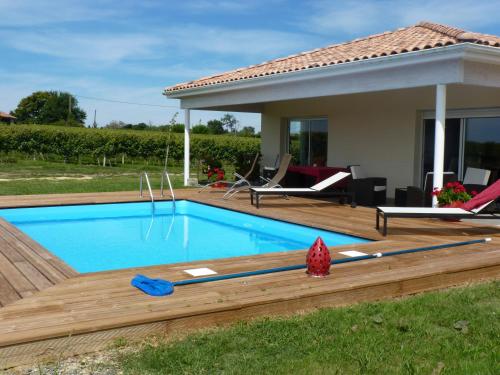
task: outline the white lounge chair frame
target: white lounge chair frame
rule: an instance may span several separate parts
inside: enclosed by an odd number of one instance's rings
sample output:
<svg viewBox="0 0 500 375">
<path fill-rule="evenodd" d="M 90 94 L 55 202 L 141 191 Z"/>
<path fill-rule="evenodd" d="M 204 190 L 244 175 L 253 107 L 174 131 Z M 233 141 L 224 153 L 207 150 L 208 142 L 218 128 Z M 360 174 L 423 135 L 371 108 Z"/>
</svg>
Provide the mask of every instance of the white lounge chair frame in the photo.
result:
<svg viewBox="0 0 500 375">
<path fill-rule="evenodd" d="M 325 191 L 325 189 L 350 175 L 350 173 L 344 172 L 337 172 L 337 173 L 314 185 L 308 188 L 298 188 L 266 187 L 254 187 L 250 188 L 250 198 L 252 206 L 255 203 L 256 208 L 259 208 L 260 196 L 265 195 L 302 196 L 307 196 L 311 195 L 318 196 L 344 196 L 349 198 L 352 206 L 355 206 L 352 192 L 342 191 Z"/>
<path fill-rule="evenodd" d="M 279 183 L 285 176 L 292 157 L 292 154 L 284 154 L 280 163 L 278 170 L 274 176 L 270 179 L 260 176 L 260 178 L 266 182 L 260 187 L 266 187 L 270 188 L 275 187 L 280 187 Z M 253 186 L 249 183 L 247 184 L 241 184 L 238 186 L 234 186 L 230 188 L 223 197 L 224 199 L 228 199 L 232 197 L 236 194 L 242 191 L 249 190 Z"/>
<path fill-rule="evenodd" d="M 383 217 L 383 228 L 382 232 L 383 236 L 387 236 L 387 222 L 389 217 L 408 218 L 439 218 L 462 219 L 500 219 L 500 215 L 494 214 L 495 213 L 479 214 L 482 210 L 494 202 L 496 200 L 492 200 L 470 211 L 460 208 L 442 208 L 438 207 L 434 208 L 430 207 L 377 207 L 376 212 L 376 229 L 380 230 L 380 217 Z"/>
<path fill-rule="evenodd" d="M 228 180 L 220 181 L 216 181 L 206 184 L 202 188 L 198 190 L 198 194 L 204 191 L 213 185 L 220 183 L 228 184 L 231 187 L 227 190 L 233 189 L 236 186 L 246 185 L 250 186 L 251 185 L 248 179 L 249 179 L 252 174 L 254 170 L 258 160 L 260 157 L 260 153 L 257 153 L 249 170 L 244 176 L 239 174 L 235 172 L 234 175 L 237 179 L 236 181 L 226 181 Z"/>
</svg>

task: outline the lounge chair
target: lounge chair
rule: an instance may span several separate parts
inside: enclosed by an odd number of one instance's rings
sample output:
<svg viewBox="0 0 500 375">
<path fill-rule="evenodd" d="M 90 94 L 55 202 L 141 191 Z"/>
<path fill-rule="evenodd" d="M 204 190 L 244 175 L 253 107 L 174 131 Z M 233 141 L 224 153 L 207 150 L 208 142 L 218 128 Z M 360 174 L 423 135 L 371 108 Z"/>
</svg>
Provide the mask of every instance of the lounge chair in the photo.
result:
<svg viewBox="0 0 500 375">
<path fill-rule="evenodd" d="M 485 208 L 494 202 L 500 195 L 500 179 L 467 202 L 460 208 L 451 208 L 411 207 L 377 207 L 376 212 L 376 229 L 379 230 L 380 226 L 380 217 L 382 217 L 384 222 L 382 235 L 386 236 L 387 232 L 387 221 L 389 217 L 408 218 L 438 218 L 461 219 L 500 219 L 500 215 L 493 213 L 481 213 Z"/>
<path fill-rule="evenodd" d="M 260 157 L 260 153 L 257 153 L 249 170 L 244 176 L 239 174 L 235 172 L 234 175 L 237 179 L 236 181 L 216 181 L 206 184 L 197 192 L 200 193 L 213 185 L 223 183 L 229 186 L 229 190 L 239 186 L 245 186 L 243 185 L 251 186 L 249 179 L 253 173 L 258 160 Z"/>
<path fill-rule="evenodd" d="M 480 192 L 484 190 L 487 186 L 487 185 L 491 172 L 490 170 L 470 167 L 467 167 L 464 178 L 463 182 L 463 186 L 465 187 L 468 192 L 475 191 Z"/>
<path fill-rule="evenodd" d="M 386 200 L 387 182 L 387 178 L 383 177 L 368 177 L 362 167 L 358 165 L 349 166 L 352 176 L 352 180 L 350 181 L 348 190 L 353 192 L 356 198 L 356 202 L 360 205 L 367 206 L 374 206 L 382 204 L 385 204 Z"/>
<path fill-rule="evenodd" d="M 259 208 L 260 195 L 272 195 L 295 196 L 347 196 L 351 200 L 351 205 L 356 205 L 353 201 L 353 192 L 335 191 L 326 191 L 325 189 L 350 175 L 350 173 L 344 172 L 339 172 L 309 188 L 298 188 L 266 187 L 254 187 L 250 188 L 250 194 L 251 204 L 253 205 L 255 200 L 256 208 Z"/>
<path fill-rule="evenodd" d="M 284 154 L 280 163 L 280 165 L 275 175 L 271 179 L 260 176 L 260 179 L 264 181 L 264 184 L 260 186 L 270 188 L 277 187 L 281 186 L 279 184 L 284 177 L 286 173 L 291 160 L 292 156 L 291 154 Z M 236 194 L 242 191 L 248 190 L 253 187 L 249 184 L 246 184 L 238 186 L 234 186 L 229 189 L 223 197 L 224 199 L 228 199 L 232 197 Z"/>
</svg>

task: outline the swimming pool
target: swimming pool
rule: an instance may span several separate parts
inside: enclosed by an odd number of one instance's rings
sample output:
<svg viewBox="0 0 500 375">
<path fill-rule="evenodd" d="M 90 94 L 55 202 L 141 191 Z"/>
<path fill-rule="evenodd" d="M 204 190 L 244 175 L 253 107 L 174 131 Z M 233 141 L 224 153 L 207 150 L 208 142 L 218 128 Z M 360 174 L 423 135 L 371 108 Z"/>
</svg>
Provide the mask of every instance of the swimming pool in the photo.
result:
<svg viewBox="0 0 500 375">
<path fill-rule="evenodd" d="M 84 273 L 154 265 L 242 256 L 303 249 L 308 248 L 318 236 L 322 237 L 326 244 L 330 246 L 369 242 L 369 240 L 342 234 L 265 218 L 183 200 L 176 202 L 175 214 L 170 201 L 155 202 L 153 210 L 150 202 L 18 208 L 0 210 L 0 216 L 20 229 L 71 266 L 80 273 Z"/>
</svg>

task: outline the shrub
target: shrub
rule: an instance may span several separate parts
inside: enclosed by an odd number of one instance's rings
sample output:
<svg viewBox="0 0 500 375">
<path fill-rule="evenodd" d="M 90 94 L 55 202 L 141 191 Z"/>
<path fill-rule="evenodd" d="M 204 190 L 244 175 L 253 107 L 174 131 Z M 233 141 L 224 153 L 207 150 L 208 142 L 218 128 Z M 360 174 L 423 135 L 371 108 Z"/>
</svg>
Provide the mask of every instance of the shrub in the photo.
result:
<svg viewBox="0 0 500 375">
<path fill-rule="evenodd" d="M 177 161 L 183 160 L 183 134 L 143 130 L 143 131 L 126 130 L 77 128 L 57 126 L 19 125 L 12 126 L 0 125 L 0 151 L 5 153 L 12 152 L 20 152 L 30 156 L 38 153 L 55 155 L 66 159 L 79 159 L 83 157 L 90 157 L 94 159 L 104 156 L 108 158 L 124 155 L 146 159 L 155 158 L 163 160 L 165 157 L 167 146 L 169 146 L 169 159 Z M 192 134 L 191 139 L 191 159 L 213 159 L 235 164 L 260 150 L 260 139 L 219 135 Z"/>
</svg>

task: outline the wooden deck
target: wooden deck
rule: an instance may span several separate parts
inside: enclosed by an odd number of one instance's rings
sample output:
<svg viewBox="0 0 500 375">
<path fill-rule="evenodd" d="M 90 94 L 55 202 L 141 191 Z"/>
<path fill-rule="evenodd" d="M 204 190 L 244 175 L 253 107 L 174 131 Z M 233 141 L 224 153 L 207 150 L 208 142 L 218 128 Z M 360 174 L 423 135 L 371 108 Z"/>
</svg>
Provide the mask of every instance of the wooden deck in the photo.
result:
<svg viewBox="0 0 500 375">
<path fill-rule="evenodd" d="M 28 297 L 39 291 L 43 290 L 64 280 L 78 275 L 78 273 L 65 263 L 59 259 L 19 230 L 2 219 L 0 219 L 0 307 L 22 298 Z"/>
<path fill-rule="evenodd" d="M 199 194 L 192 190 L 178 190 L 176 196 L 218 206 L 379 240 L 369 243 L 331 248 L 334 258 L 344 257 L 338 251 L 353 249 L 367 253 L 382 252 L 487 237 L 493 240 L 487 243 L 336 265 L 329 277 L 320 279 L 309 277 L 301 270 L 178 287 L 173 295 L 159 298 L 148 296 L 130 286 L 130 280 L 138 272 L 171 280 L 180 280 L 189 277 L 182 271 L 187 268 L 208 267 L 222 274 L 304 263 L 305 250 L 281 253 L 133 269 L 79 275 L 54 256 L 6 222 L 0 222 L 0 294 L 5 306 L 0 309 L 0 368 L 32 361 L 37 358 L 53 355 L 71 355 L 100 349 L 118 337 L 139 338 L 149 334 L 168 334 L 265 315 L 284 314 L 358 302 L 400 296 L 477 280 L 500 278 L 500 228 L 466 223 L 453 223 L 434 220 L 393 219 L 386 239 L 374 230 L 375 211 L 370 208 L 341 206 L 329 202 L 300 198 L 265 198 L 259 211 L 250 205 L 247 194 L 229 201 L 223 201 L 219 192 Z M 82 194 L 18 197 L 0 197 L 0 207 L 93 203 L 139 200 L 136 192 L 125 193 Z"/>
</svg>

